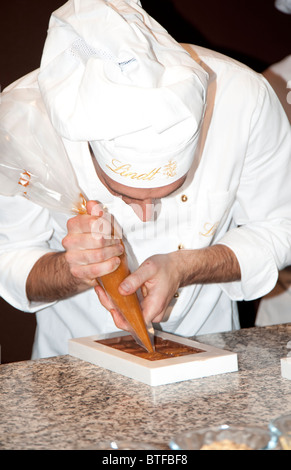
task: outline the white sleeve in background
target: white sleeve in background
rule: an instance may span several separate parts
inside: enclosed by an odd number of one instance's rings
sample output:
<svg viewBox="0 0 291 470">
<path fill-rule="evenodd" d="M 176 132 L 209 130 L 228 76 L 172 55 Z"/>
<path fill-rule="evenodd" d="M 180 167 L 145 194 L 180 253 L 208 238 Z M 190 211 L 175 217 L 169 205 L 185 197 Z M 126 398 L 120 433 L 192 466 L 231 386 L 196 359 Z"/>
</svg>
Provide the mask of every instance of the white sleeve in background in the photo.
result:
<svg viewBox="0 0 291 470">
<path fill-rule="evenodd" d="M 26 280 L 29 273 L 34 264 L 40 257 L 49 252 L 55 251 L 50 248 L 49 241 L 52 235 L 53 231 L 50 225 L 50 216 L 48 211 L 26 200 L 22 197 L 8 197 L 0 196 L 0 296 L 15 308 L 19 310 L 30 312 L 34 312 L 52 304 L 30 302 L 27 298 L 26 293 Z"/>
<path fill-rule="evenodd" d="M 291 0 L 275 0 L 275 7 L 279 10 L 284 13 L 291 14 Z"/>
<path fill-rule="evenodd" d="M 291 54 L 286 57 L 280 61 L 272 65 L 266 69 L 263 73 L 264 76 L 268 81 L 276 93 L 288 117 L 290 124 L 291 122 L 291 64 Z"/>
<path fill-rule="evenodd" d="M 277 97 L 270 86 L 266 83 L 261 89 L 257 110 L 252 119 L 248 149 L 237 195 L 237 200 L 233 215 L 235 223 L 238 227 L 226 233 L 219 241 L 234 251 L 240 264 L 242 277 L 240 282 L 221 284 L 222 289 L 234 300 L 250 300 L 261 297 L 269 292 L 275 286 L 278 276 L 278 271 L 291 263 L 291 131 L 290 125 Z"/>
</svg>

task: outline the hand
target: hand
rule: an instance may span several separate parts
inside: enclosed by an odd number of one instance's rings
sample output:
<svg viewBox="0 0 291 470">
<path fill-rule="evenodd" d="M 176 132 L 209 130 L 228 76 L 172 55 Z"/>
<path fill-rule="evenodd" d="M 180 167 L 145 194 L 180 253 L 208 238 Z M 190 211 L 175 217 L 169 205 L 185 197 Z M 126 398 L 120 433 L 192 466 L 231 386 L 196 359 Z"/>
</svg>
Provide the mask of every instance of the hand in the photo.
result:
<svg viewBox="0 0 291 470">
<path fill-rule="evenodd" d="M 123 252 L 123 246 L 118 238 L 112 237 L 112 217 L 103 211 L 101 205 L 94 201 L 87 202 L 87 210 L 88 214 L 78 215 L 70 219 L 67 224 L 68 232 L 62 242 L 63 246 L 66 251 L 65 256 L 66 262 L 68 263 L 71 274 L 82 283 L 88 286 L 96 286 L 98 282 L 97 278 L 116 270 L 120 263 L 119 257 Z"/>
<path fill-rule="evenodd" d="M 119 290 L 121 294 L 126 295 L 131 294 L 141 288 L 144 298 L 141 304 L 144 317 L 146 322 L 161 322 L 168 306 L 180 285 L 181 279 L 180 280 L 179 253 L 173 251 L 173 253 L 157 255 L 151 257 L 144 261 L 136 271 L 127 277 L 123 283 L 121 283 Z"/>
<path fill-rule="evenodd" d="M 119 290 L 122 295 L 129 295 L 141 288 L 144 298 L 141 304 L 144 317 L 146 322 L 161 322 L 168 306 L 179 287 L 183 287 L 192 284 L 218 283 L 239 281 L 241 278 L 240 266 L 236 257 L 232 250 L 222 244 L 201 249 L 187 250 L 182 250 L 166 254 L 153 256 L 144 261 L 138 269 L 124 280 L 119 287 Z M 122 322 L 121 317 L 113 309 L 112 305 L 104 292 L 97 287 L 96 290 L 103 305 L 110 310 L 116 324 L 119 328 L 126 329 L 125 325 L 119 326 Z"/>
</svg>

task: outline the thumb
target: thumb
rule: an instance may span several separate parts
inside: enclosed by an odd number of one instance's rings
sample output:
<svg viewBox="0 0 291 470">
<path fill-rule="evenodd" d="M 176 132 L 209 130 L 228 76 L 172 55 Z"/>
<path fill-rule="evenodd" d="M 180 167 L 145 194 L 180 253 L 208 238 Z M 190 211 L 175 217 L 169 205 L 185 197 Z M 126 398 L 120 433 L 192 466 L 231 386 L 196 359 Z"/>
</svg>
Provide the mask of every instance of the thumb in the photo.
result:
<svg viewBox="0 0 291 470">
<path fill-rule="evenodd" d="M 135 272 L 131 274 L 120 284 L 119 288 L 119 292 L 123 295 L 129 295 L 134 293 L 153 277 L 155 271 L 153 263 L 150 260 L 146 260 Z"/>
<path fill-rule="evenodd" d="M 92 200 L 88 201 L 87 201 L 86 205 L 87 213 L 90 215 L 94 215 L 98 216 L 103 215 L 99 213 L 102 212 L 102 207 L 99 202 Z"/>
</svg>

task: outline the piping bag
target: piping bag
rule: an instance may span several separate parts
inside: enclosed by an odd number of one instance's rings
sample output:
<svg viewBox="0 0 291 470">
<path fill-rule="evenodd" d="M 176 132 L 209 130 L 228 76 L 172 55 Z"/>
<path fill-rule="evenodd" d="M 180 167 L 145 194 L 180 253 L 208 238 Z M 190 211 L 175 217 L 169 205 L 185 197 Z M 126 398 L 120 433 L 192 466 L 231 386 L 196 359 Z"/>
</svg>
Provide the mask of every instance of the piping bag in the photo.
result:
<svg viewBox="0 0 291 470">
<path fill-rule="evenodd" d="M 49 119 L 38 88 L 28 88 L 24 90 L 14 88 L 1 94 L 0 111 L 0 194 L 4 196 L 22 196 L 43 207 L 64 213 L 75 214 L 86 214 L 86 198 L 79 188 L 75 174 L 68 157 L 62 141 L 55 131 Z M 119 267 L 113 272 L 102 277 L 98 280 L 116 307 L 123 315 L 129 326 L 129 332 L 139 345 L 143 346 L 148 352 L 154 352 L 153 333 L 152 324 L 146 325 L 142 313 L 137 294 L 125 296 L 121 295 L 118 290 L 119 285 L 130 273 L 128 266 L 126 252 L 123 253 Z"/>
</svg>

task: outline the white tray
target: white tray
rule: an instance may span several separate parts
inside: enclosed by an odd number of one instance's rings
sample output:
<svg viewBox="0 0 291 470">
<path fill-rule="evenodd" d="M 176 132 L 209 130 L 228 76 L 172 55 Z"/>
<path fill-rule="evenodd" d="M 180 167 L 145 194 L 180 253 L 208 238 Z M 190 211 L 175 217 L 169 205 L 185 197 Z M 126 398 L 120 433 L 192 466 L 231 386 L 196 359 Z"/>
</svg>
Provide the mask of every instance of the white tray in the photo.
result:
<svg viewBox="0 0 291 470">
<path fill-rule="evenodd" d="M 291 380 L 291 356 L 287 356 L 289 357 L 282 358 L 281 361 L 281 373 L 282 377 L 287 379 Z"/>
<path fill-rule="evenodd" d="M 237 354 L 184 338 L 163 332 L 159 331 L 155 331 L 155 336 L 159 336 L 168 340 L 202 350 L 203 352 L 179 357 L 175 357 L 154 361 L 150 361 L 99 343 L 95 342 L 102 339 L 113 338 L 128 335 L 126 332 L 114 333 L 101 336 L 92 336 L 73 339 L 69 340 L 69 354 L 73 356 L 109 370 L 131 378 L 152 386 L 156 386 L 171 383 L 237 371 L 238 369 Z"/>
</svg>

